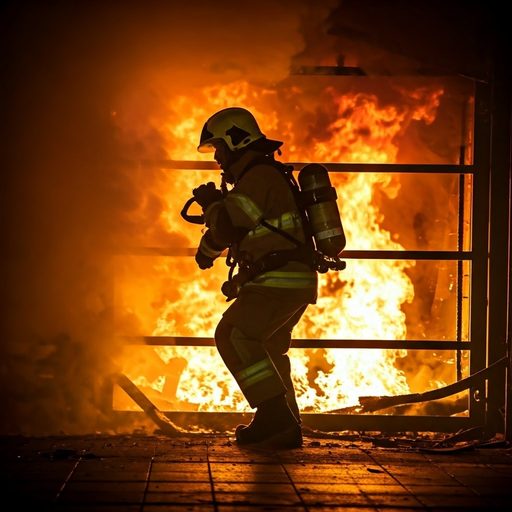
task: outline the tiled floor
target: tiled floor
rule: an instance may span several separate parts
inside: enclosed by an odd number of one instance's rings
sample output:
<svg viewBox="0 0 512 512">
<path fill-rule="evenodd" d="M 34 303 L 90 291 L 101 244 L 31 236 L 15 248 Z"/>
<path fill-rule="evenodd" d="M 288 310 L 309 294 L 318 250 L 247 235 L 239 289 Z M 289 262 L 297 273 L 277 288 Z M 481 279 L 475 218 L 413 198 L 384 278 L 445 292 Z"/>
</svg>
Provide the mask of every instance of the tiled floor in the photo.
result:
<svg viewBox="0 0 512 512">
<path fill-rule="evenodd" d="M 365 512 L 369 511 L 404 512 L 415 510 L 452 511 L 509 509 L 512 504 L 512 451 L 506 443 L 485 448 L 478 446 L 455 452 L 440 452 L 406 445 L 382 448 L 369 441 L 348 441 L 305 437 L 304 446 L 300 449 L 281 451 L 237 447 L 227 435 L 170 438 L 163 436 L 141 435 L 117 436 L 57 437 L 38 438 L 0 437 L 2 493 L 5 511 L 31 510 L 114 512 L 129 511 L 145 512 L 184 511 L 206 512 L 307 511 L 323 512 L 337 510 Z"/>
</svg>

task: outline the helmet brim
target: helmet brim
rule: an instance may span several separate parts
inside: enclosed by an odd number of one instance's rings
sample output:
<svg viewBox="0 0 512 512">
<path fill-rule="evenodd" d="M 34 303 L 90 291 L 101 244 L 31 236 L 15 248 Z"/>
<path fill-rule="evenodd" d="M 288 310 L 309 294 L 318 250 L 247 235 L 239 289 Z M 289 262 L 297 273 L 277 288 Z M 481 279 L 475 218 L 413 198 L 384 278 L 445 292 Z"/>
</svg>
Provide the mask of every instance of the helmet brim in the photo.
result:
<svg viewBox="0 0 512 512">
<path fill-rule="evenodd" d="M 246 147 L 242 149 L 249 149 L 268 155 L 273 153 L 279 149 L 283 144 L 284 142 L 265 138 L 267 137 L 262 137 L 245 146 Z M 203 142 L 197 147 L 197 151 L 201 153 L 208 153 L 215 152 L 214 144 L 223 140 L 218 138 L 212 138 Z"/>
<path fill-rule="evenodd" d="M 283 144 L 284 142 L 265 138 L 267 137 L 262 137 L 251 143 L 246 148 L 268 155 L 278 150 Z"/>
<path fill-rule="evenodd" d="M 197 147 L 197 151 L 201 153 L 208 153 L 215 152 L 215 149 L 214 144 L 223 139 L 213 138 L 207 140 L 203 142 Z"/>
</svg>

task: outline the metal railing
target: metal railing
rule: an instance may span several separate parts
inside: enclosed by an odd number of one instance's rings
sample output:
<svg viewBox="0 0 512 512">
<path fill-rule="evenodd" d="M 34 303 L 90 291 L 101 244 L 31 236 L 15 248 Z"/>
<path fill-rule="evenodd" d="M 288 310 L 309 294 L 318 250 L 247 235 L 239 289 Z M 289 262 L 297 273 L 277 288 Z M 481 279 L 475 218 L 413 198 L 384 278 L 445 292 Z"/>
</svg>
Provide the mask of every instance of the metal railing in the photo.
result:
<svg viewBox="0 0 512 512">
<path fill-rule="evenodd" d="M 447 340 L 418 340 L 292 339 L 292 348 L 360 349 L 453 350 L 458 353 L 457 380 L 463 383 L 468 391 L 468 416 L 430 416 L 377 414 L 373 411 L 369 414 L 331 413 L 303 414 L 304 424 L 313 428 L 330 431 L 346 430 L 400 432 L 412 431 L 453 432 L 493 421 L 499 430 L 499 412 L 504 404 L 506 344 L 493 345 L 496 336 L 507 337 L 503 330 L 507 323 L 502 302 L 508 302 L 508 288 L 504 289 L 499 280 L 499 272 L 503 272 L 503 279 L 508 281 L 508 248 L 508 237 L 499 236 L 497 242 L 490 238 L 491 233 L 500 233 L 498 224 L 505 221 L 499 217 L 491 218 L 490 194 L 506 204 L 499 207 L 509 212 L 510 198 L 503 195 L 504 178 L 494 177 L 491 184 L 491 127 L 493 120 L 491 113 L 492 85 L 475 81 L 472 152 L 471 164 L 452 165 L 356 164 L 324 163 L 330 173 L 400 173 L 459 174 L 459 219 L 465 215 L 460 209 L 463 204 L 464 181 L 469 175 L 473 181 L 473 195 L 471 209 L 471 248 L 462 251 L 463 244 L 460 235 L 457 251 L 368 251 L 348 250 L 343 252 L 343 259 L 458 261 L 458 297 L 462 297 L 462 262 L 469 262 L 469 340 L 461 341 L 460 304 L 458 302 L 457 339 Z M 202 337 L 145 337 L 124 337 L 125 343 L 142 343 L 154 346 L 214 346 L 214 339 Z M 166 415 L 172 419 L 183 422 L 214 423 L 221 420 L 225 424 L 237 424 L 242 413 L 193 413 L 168 411 Z M 130 248 L 124 254 L 192 257 L 197 249 L 177 248 L 146 248 Z M 166 169 L 217 170 L 215 162 L 176 161 L 145 162 Z M 462 379 L 460 366 L 460 351 L 469 351 L 469 379 Z M 490 272 L 489 261 L 495 254 L 499 267 Z M 498 322 L 499 327 L 493 329 L 489 324 L 490 317 Z M 297 169 L 306 164 L 298 162 L 289 162 Z M 447 386 L 445 396 L 450 396 L 453 388 Z M 430 395 L 426 392 L 424 400 L 431 400 Z M 408 403 L 406 396 L 401 403 Z M 498 360 L 500 364 L 491 367 Z M 459 234 L 462 227 L 459 222 Z"/>
</svg>

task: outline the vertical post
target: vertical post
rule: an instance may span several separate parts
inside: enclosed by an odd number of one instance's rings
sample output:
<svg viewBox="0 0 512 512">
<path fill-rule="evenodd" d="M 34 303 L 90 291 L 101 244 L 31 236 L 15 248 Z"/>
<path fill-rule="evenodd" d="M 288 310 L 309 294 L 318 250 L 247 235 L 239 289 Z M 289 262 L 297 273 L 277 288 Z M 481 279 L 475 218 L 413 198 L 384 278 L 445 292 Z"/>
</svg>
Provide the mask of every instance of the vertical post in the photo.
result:
<svg viewBox="0 0 512 512">
<path fill-rule="evenodd" d="M 458 185 L 458 218 L 457 241 L 457 251 L 464 251 L 464 232 L 465 210 L 465 175 L 460 173 Z M 457 263 L 457 308 L 456 339 L 458 342 L 462 341 L 463 317 L 464 274 L 463 269 L 463 261 L 459 260 Z M 461 132 L 461 142 L 459 156 L 459 165 L 465 165 L 467 116 L 466 114 L 467 106 L 464 104 L 462 115 Z M 462 380 L 462 351 L 457 348 L 456 355 L 456 377 L 457 381 Z"/>
<path fill-rule="evenodd" d="M 488 314 L 488 272 L 489 214 L 490 130 L 490 86 L 486 83 L 475 81 L 474 136 L 474 149 L 473 156 L 474 178 L 473 210 L 472 219 L 472 258 L 470 284 L 470 295 L 471 299 L 470 312 L 470 376 L 487 366 Z M 486 420 L 485 413 L 485 388 L 479 388 L 477 397 L 476 390 L 470 390 L 470 416 L 474 425 L 484 425 Z"/>
<path fill-rule="evenodd" d="M 463 290 L 463 261 L 459 260 L 457 263 L 457 310 L 456 339 L 458 342 L 462 341 Z M 458 239 L 457 250 L 462 252 L 463 248 L 464 218 L 464 189 L 465 185 L 464 174 L 460 174 L 459 177 L 458 193 L 459 197 L 458 216 Z M 456 377 L 457 381 L 462 380 L 462 351 L 457 348 L 456 355 Z"/>
<path fill-rule="evenodd" d="M 491 135 L 492 139 L 490 177 L 491 186 L 490 191 L 489 284 L 489 331 L 487 361 L 491 364 L 508 354 L 508 342 L 510 263 L 510 182 L 511 162 L 510 158 L 511 144 L 511 83 L 507 51 L 496 42 L 493 61 L 494 67 L 492 75 L 492 100 Z M 499 371 L 489 380 L 487 397 L 488 403 L 488 420 L 495 432 L 504 432 L 505 425 L 506 371 Z"/>
</svg>

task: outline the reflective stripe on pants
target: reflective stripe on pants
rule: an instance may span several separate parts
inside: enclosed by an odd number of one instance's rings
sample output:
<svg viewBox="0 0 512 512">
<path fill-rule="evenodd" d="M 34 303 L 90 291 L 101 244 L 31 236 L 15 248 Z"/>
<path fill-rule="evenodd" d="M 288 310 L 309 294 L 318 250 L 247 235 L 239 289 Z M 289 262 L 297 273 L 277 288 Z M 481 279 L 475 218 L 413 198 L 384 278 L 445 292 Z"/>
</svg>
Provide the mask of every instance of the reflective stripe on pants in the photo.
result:
<svg viewBox="0 0 512 512">
<path fill-rule="evenodd" d="M 237 382 L 241 390 L 251 407 L 255 408 L 264 401 L 288 392 L 280 375 L 262 344 L 256 340 L 248 337 L 238 329 L 222 318 L 216 330 L 215 340 L 219 353 L 227 367 Z"/>
</svg>

